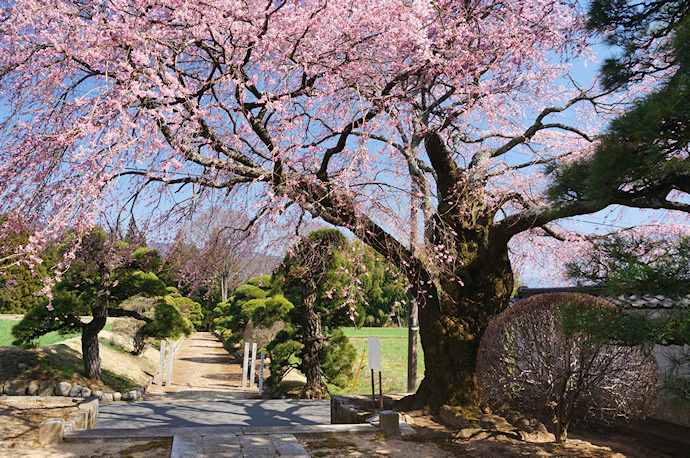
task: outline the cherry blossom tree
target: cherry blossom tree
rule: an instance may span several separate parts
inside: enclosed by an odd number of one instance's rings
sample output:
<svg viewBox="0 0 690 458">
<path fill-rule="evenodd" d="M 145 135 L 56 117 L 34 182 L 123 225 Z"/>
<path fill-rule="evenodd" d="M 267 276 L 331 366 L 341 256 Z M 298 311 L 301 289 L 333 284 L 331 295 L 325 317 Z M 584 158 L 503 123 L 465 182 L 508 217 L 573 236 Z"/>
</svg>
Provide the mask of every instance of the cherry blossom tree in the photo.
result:
<svg viewBox="0 0 690 458">
<path fill-rule="evenodd" d="M 596 199 L 579 194 L 546 195 L 551 176 L 544 173 L 592 154 L 598 129 L 595 121 L 610 111 L 603 94 L 580 88 L 567 78 L 569 61 L 589 56 L 583 13 L 575 0 L 362 0 L 246 1 L 108 0 L 101 2 L 10 0 L 0 6 L 0 83 L 4 113 L 0 129 L 0 182 L 2 209 L 50 221 L 36 238 L 48 238 L 70 225 L 91 225 L 98 210 L 148 208 L 154 216 L 178 215 L 212 202 L 216 206 L 241 201 L 265 218 L 316 218 L 348 230 L 390 260 L 408 279 L 420 306 L 419 319 L 425 358 L 425 379 L 408 405 L 477 404 L 476 357 L 480 338 L 490 319 L 505 308 L 514 283 L 509 248 L 541 236 L 575 240 L 553 223 L 559 219 L 593 213 L 613 205 L 661 208 L 687 213 L 687 188 L 674 174 L 656 178 L 651 188 L 622 188 Z M 424 238 L 412 251 L 408 243 L 410 206 L 419 206 L 424 220 Z"/>
<path fill-rule="evenodd" d="M 262 228 L 256 228 L 257 218 L 250 219 L 245 213 L 229 209 L 194 215 L 179 231 L 166 257 L 167 261 L 164 267 L 178 288 L 183 286 L 190 291 L 210 290 L 215 287 L 219 288 L 221 302 L 227 301 L 231 290 L 242 281 L 254 276 L 252 266 L 261 255 L 260 249 Z M 270 273 L 272 267 L 264 257 L 263 273 Z"/>
</svg>

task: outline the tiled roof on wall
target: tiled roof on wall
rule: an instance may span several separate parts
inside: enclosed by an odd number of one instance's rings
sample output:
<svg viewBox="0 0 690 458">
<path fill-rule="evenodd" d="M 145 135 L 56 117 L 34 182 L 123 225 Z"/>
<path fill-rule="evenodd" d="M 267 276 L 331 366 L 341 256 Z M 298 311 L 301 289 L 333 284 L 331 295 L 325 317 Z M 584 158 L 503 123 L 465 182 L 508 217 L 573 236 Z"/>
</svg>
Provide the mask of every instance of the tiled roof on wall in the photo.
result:
<svg viewBox="0 0 690 458">
<path fill-rule="evenodd" d="M 552 288 L 539 288 L 519 287 L 516 296 L 511 300 L 511 304 L 519 300 L 538 294 L 557 292 L 581 292 L 604 298 L 624 308 L 647 309 L 666 309 L 680 307 L 690 307 L 690 294 L 675 300 L 663 295 L 655 295 L 649 294 L 643 295 L 629 294 L 621 295 L 617 297 L 605 296 L 601 288 L 554 287 Z"/>
</svg>

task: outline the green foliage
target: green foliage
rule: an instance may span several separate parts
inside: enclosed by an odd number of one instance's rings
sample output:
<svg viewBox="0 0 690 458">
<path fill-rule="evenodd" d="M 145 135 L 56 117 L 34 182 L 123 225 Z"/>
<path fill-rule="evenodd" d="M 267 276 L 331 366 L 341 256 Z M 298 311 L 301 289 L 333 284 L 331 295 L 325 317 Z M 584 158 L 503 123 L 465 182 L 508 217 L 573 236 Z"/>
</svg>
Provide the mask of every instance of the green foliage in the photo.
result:
<svg viewBox="0 0 690 458">
<path fill-rule="evenodd" d="M 44 302 L 33 308 L 26 313 L 21 321 L 12 328 L 12 333 L 14 337 L 13 345 L 27 348 L 36 346 L 39 337 L 54 331 L 65 333 L 81 332 L 82 325 L 79 316 L 86 316 L 90 314 L 90 310 L 87 305 L 76 300 L 76 292 L 55 297 L 52 301 L 52 311 L 47 308 L 48 302 L 44 298 Z"/>
<path fill-rule="evenodd" d="M 144 246 L 133 250 L 125 242 L 112 239 L 102 228 L 97 227 L 82 235 L 74 260 L 70 267 L 63 275 L 61 280 L 52 290 L 53 298 L 49 301 L 45 298 L 41 298 L 41 303 L 27 312 L 21 322 L 14 327 L 15 345 L 26 347 L 35 345 L 37 338 L 49 332 L 81 332 L 85 325 L 79 317 L 92 315 L 92 307 L 99 296 L 108 298 L 108 308 L 116 308 L 123 300 L 138 294 L 153 296 L 161 296 L 166 294 L 166 287 L 155 274 L 141 269 L 145 267 L 157 267 L 158 254 Z M 70 232 L 65 237 L 58 248 L 58 252 L 64 252 L 70 249 L 78 238 L 78 233 Z"/>
<path fill-rule="evenodd" d="M 354 324 L 358 326 L 382 326 L 390 324 L 392 317 L 395 317 L 398 325 L 405 322 L 409 313 L 408 308 L 407 281 L 399 274 L 398 270 L 372 249 L 367 246 L 361 245 L 357 247 L 363 251 L 361 261 L 359 277 L 362 283 L 363 297 L 360 292 L 357 301 L 363 305 L 357 308 L 358 314 L 363 307 L 365 315 L 356 319 Z"/>
<path fill-rule="evenodd" d="M 165 299 L 173 302 L 175 306 L 182 314 L 193 326 L 195 330 L 199 330 L 203 323 L 204 315 L 200 304 L 187 297 L 182 296 L 175 288 L 167 287 L 169 294 L 165 295 Z"/>
<path fill-rule="evenodd" d="M 669 297 L 680 297 L 690 293 L 690 237 L 657 240 L 646 237 L 613 235 L 603 239 L 596 240 L 584 256 L 565 265 L 567 276 L 581 285 L 590 285 L 603 288 L 608 295 L 630 294 L 663 294 Z"/>
<path fill-rule="evenodd" d="M 270 387 L 277 387 L 289 370 L 301 367 L 301 355 L 302 345 L 300 341 L 294 338 L 295 334 L 294 330 L 288 327 L 278 332 L 275 338 L 271 341 L 267 347 L 270 357 L 270 376 L 266 380 L 266 385 Z"/>
<path fill-rule="evenodd" d="M 664 198 L 671 189 L 681 187 L 690 172 L 690 161 L 687 157 L 687 147 L 690 141 L 690 67 L 690 14 L 685 1 L 635 2 L 628 0 L 596 0 L 590 6 L 589 27 L 605 34 L 609 44 L 620 47 L 621 54 L 608 60 L 602 69 L 602 82 L 608 89 L 621 89 L 650 75 L 664 78 L 651 93 L 640 99 L 626 112 L 611 123 L 591 159 L 553 167 L 549 170 L 555 179 L 549 193 L 553 200 L 571 200 L 585 197 L 597 201 L 632 192 L 639 192 Z"/>
<path fill-rule="evenodd" d="M 283 296 L 279 294 L 263 299 L 257 299 L 247 302 L 242 312 L 251 316 L 254 323 L 259 323 L 265 327 L 271 327 L 274 323 L 287 317 L 294 308 L 294 305 Z"/>
<path fill-rule="evenodd" d="M 620 308 L 594 308 L 582 303 L 569 302 L 562 305 L 560 309 L 560 317 L 563 333 L 568 337 L 576 337 L 592 344 L 605 344 L 629 346 L 644 345 L 652 345 L 656 343 L 681 345 L 690 344 L 690 311 L 684 309 L 669 312 L 666 317 L 651 317 L 647 314 L 633 311 L 626 311 Z"/>
<path fill-rule="evenodd" d="M 271 290 L 271 275 L 261 275 L 263 276 L 258 276 L 248 280 L 246 284 L 257 287 L 263 290 Z"/>
<path fill-rule="evenodd" d="M 349 378 L 350 387 L 340 387 L 333 385 L 329 385 L 329 391 L 333 394 L 348 394 L 371 395 L 371 374 L 368 368 L 367 357 L 365 353 L 362 368 L 356 386 L 352 387 L 363 353 L 367 350 L 368 337 L 375 337 L 380 338 L 382 374 L 382 385 L 384 393 L 399 393 L 407 391 L 408 332 L 408 328 L 390 327 L 383 328 L 379 327 L 355 328 L 350 327 L 341 329 L 355 349 L 356 353 L 355 363 L 346 370 L 354 369 Z M 424 356 L 422 347 L 418 340 L 417 381 L 418 385 L 424 377 Z M 379 383 L 377 378 L 374 383 Z"/>
<path fill-rule="evenodd" d="M 35 343 L 35 346 L 39 346 L 50 345 L 71 338 L 79 336 L 79 333 L 70 333 L 51 332 L 39 337 Z M 0 320 L 0 347 L 8 346 L 12 346 L 14 338 L 11 332 L 12 327 L 13 327 L 20 322 L 17 320 Z M 111 324 L 106 325 L 106 329 L 112 326 Z"/>
<path fill-rule="evenodd" d="M 344 387 L 347 383 L 347 375 L 356 356 L 356 350 L 342 330 L 337 329 L 324 344 L 323 352 L 321 352 L 320 359 L 321 370 L 329 382 L 340 387 Z"/>
<path fill-rule="evenodd" d="M 33 266 L 33 271 L 26 263 L 4 266 L 0 275 L 0 314 L 23 313 L 42 302 L 42 299 L 35 294 L 43 288 L 43 281 L 47 273 L 47 269 L 54 263 L 51 249 L 41 254 L 42 263 Z M 0 258 L 11 255 L 18 247 L 27 244 L 31 232 L 29 227 L 19 222 L 17 226 L 5 229 L 0 247 Z M 0 225 L 8 221 L 7 215 L 1 215 L 0 220 Z"/>
<path fill-rule="evenodd" d="M 227 345 L 231 346 L 240 341 L 243 333 L 249 321 L 252 317 L 252 313 L 257 309 L 265 310 L 266 304 L 266 300 L 269 296 L 270 284 L 266 284 L 262 277 L 251 279 L 245 284 L 239 286 L 232 291 L 228 301 L 219 303 L 213 310 L 213 317 L 212 324 L 214 329 L 221 333 L 226 341 Z M 263 288 L 256 285 L 264 285 Z"/>
<path fill-rule="evenodd" d="M 194 331 L 194 326 L 183 314 L 178 308 L 178 304 L 182 302 L 180 299 L 187 299 L 177 295 L 167 295 L 159 300 L 156 306 L 155 316 L 153 320 L 140 328 L 137 332 L 137 337 L 141 339 L 150 337 L 160 339 L 178 339 L 182 334 L 188 335 Z"/>
</svg>

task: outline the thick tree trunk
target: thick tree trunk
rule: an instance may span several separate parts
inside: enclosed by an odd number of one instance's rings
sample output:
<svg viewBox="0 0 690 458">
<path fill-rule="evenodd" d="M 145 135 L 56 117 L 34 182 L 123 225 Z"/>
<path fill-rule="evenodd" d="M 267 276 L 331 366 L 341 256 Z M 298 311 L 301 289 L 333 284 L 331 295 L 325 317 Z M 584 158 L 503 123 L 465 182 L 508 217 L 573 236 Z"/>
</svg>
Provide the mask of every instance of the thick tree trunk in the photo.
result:
<svg viewBox="0 0 690 458">
<path fill-rule="evenodd" d="M 311 280 L 305 280 L 303 283 L 303 294 L 301 308 L 302 334 L 303 349 L 302 352 L 302 368 L 307 379 L 306 384 L 300 395 L 300 398 L 307 399 L 320 399 L 328 396 L 328 390 L 324 382 L 322 377 L 319 358 L 323 347 L 324 338 L 322 332 L 320 315 L 315 312 L 314 307 L 317 297 L 317 291 L 316 284 Z"/>
<path fill-rule="evenodd" d="M 513 277 L 506 244 L 492 239 L 487 228 L 480 228 L 460 234 L 456 239 L 456 251 L 462 265 L 449 274 L 441 274 L 440 291 L 435 290 L 418 293 L 425 300 L 420 304 L 419 315 L 421 340 L 424 352 L 425 368 L 424 378 L 416 394 L 401 401 L 399 407 L 405 409 L 418 409 L 429 408 L 436 412 L 444 403 L 476 409 L 478 402 L 476 372 L 477 356 L 481 337 L 490 320 L 507 306 L 513 287 Z M 458 276 L 463 281 L 461 286 L 457 281 Z"/>
<path fill-rule="evenodd" d="M 105 325 L 107 317 L 102 316 L 98 317 L 94 317 L 92 321 L 84 326 L 82 333 L 82 350 L 85 376 L 89 379 L 101 380 L 101 362 L 99 348 L 98 335 Z"/>
<path fill-rule="evenodd" d="M 85 376 L 90 379 L 101 380 L 101 363 L 98 339 L 98 334 L 104 327 L 106 323 L 108 315 L 107 309 L 109 298 L 111 283 L 111 274 L 110 269 L 106 269 L 102 274 L 95 300 L 91 307 L 91 310 L 93 318 L 91 322 L 85 325 L 82 330 L 82 351 Z"/>
</svg>

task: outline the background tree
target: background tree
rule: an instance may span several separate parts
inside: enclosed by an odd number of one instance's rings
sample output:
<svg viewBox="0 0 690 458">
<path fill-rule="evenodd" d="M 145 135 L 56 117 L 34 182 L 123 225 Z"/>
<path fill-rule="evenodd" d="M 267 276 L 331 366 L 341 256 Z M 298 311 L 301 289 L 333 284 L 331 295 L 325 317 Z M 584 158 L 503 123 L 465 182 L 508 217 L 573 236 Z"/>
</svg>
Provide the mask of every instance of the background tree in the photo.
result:
<svg viewBox="0 0 690 458">
<path fill-rule="evenodd" d="M 324 359 L 324 344 L 328 339 L 323 330 L 323 325 L 332 323 L 323 323 L 327 317 L 344 316 L 356 307 L 353 298 L 348 299 L 347 291 L 339 285 L 339 268 L 344 267 L 349 245 L 343 234 L 334 229 L 322 229 L 311 232 L 297 243 L 279 266 L 272 283 L 275 290 L 282 290 L 286 298 L 296 307 L 291 311 L 288 329 L 280 332 L 272 344 L 267 348 L 278 356 L 275 366 L 272 359 L 272 376 L 275 368 L 277 373 L 284 372 L 278 368 L 288 366 L 291 356 L 296 355 L 299 359 L 299 368 L 306 377 L 306 383 L 299 398 L 320 399 L 328 395 L 328 389 L 322 377 L 324 370 L 321 364 Z M 336 372 L 344 366 L 349 367 L 355 355 L 355 351 L 341 332 L 333 336 L 335 340 L 329 344 L 335 349 L 344 351 L 339 358 L 328 358 L 332 363 L 338 359 Z M 275 377 L 270 381 L 275 384 Z"/>
<path fill-rule="evenodd" d="M 676 148 L 676 155 L 637 156 L 639 170 L 655 170 L 648 178 L 626 182 L 604 194 L 587 193 L 575 180 L 567 181 L 569 166 L 592 154 L 598 128 L 588 119 L 612 116 L 602 92 L 583 90 L 567 78 L 568 64 L 587 54 L 587 36 L 578 2 L 489 0 L 458 2 L 446 0 L 321 0 L 251 3 L 235 0 L 212 6 L 204 2 L 132 1 L 94 5 L 65 0 L 40 5 L 30 0 L 14 0 L 0 6 L 0 80 L 6 112 L 0 125 L 0 185 L 3 210 L 56 221 L 46 237 L 72 225 L 92 225 L 95 209 L 110 206 L 141 214 L 143 205 L 171 218 L 205 205 L 214 208 L 244 203 L 246 208 L 271 220 L 294 217 L 298 224 L 312 217 L 348 230 L 393 263 L 406 276 L 420 305 L 419 322 L 425 361 L 425 378 L 407 406 L 477 403 L 476 362 L 480 338 L 490 319 L 506 307 L 514 285 L 510 253 L 530 253 L 529 241 L 544 237 L 571 240 L 554 222 L 616 206 L 688 212 L 687 150 Z M 426 236 L 413 253 L 408 246 L 410 205 L 420 205 Z M 548 195 L 545 188 L 556 177 L 562 187 Z M 616 103 L 630 100 L 622 93 Z"/>
<path fill-rule="evenodd" d="M 191 299 L 181 296 L 176 290 L 169 288 L 169 293 L 159 299 L 156 304 L 153 319 L 147 322 L 136 331 L 135 337 L 134 354 L 140 354 L 146 346 L 144 344 L 147 338 L 164 339 L 170 339 L 177 340 L 182 334 L 187 336 L 194 331 L 195 320 L 195 315 L 200 312 L 200 305 L 191 301 Z M 198 323 L 202 321 L 199 318 Z"/>
<path fill-rule="evenodd" d="M 251 279 L 246 283 L 235 288 L 226 302 L 221 302 L 213 309 L 213 327 L 219 332 L 226 342 L 228 351 L 234 351 L 234 347 L 243 337 L 245 331 L 251 320 L 253 309 L 259 304 L 269 298 L 271 287 L 270 276 L 259 276 Z"/>
<path fill-rule="evenodd" d="M 562 312 L 578 315 L 587 314 L 594 309 L 617 309 L 609 302 L 589 295 L 570 293 L 552 293 L 534 296 L 523 300 L 497 316 L 489 325 L 483 337 L 479 353 L 478 374 L 482 401 L 498 412 L 506 406 L 522 413 L 534 415 L 538 420 L 551 425 L 557 443 L 562 444 L 567 436 L 567 430 L 572 421 L 594 418 L 608 420 L 620 417 L 635 418 L 649 414 L 653 409 L 658 379 L 656 362 L 651 347 L 615 345 L 597 335 L 562 326 Z"/>
<path fill-rule="evenodd" d="M 117 307 L 122 301 L 136 294 L 165 295 L 165 285 L 150 270 L 155 269 L 159 262 L 157 254 L 146 248 L 131 247 L 120 241 L 114 240 L 103 230 L 97 227 L 82 235 L 73 232 L 60 249 L 74 252 L 75 259 L 60 281 L 53 289 L 53 298 L 35 307 L 26 313 L 23 319 L 12 330 L 16 345 L 29 346 L 40 336 L 52 331 L 81 332 L 85 377 L 92 379 L 100 379 L 101 373 L 98 334 L 104 327 L 108 316 L 126 316 L 147 322 L 152 320 L 134 310 L 127 310 Z M 90 321 L 82 321 L 82 316 L 91 316 Z"/>
<path fill-rule="evenodd" d="M 56 261 L 52 259 L 55 253 L 50 250 L 45 250 L 40 253 L 36 263 L 30 263 L 22 262 L 21 258 L 13 259 L 12 256 L 18 247 L 27 245 L 33 231 L 20 220 L 11 225 L 7 215 L 2 215 L 0 219 L 0 230 L 3 234 L 0 244 L 0 258 L 8 257 L 7 263 L 0 271 L 0 313 L 23 313 L 37 305 L 43 300 L 37 294 L 45 287 L 44 283 L 48 270 Z"/>
</svg>

